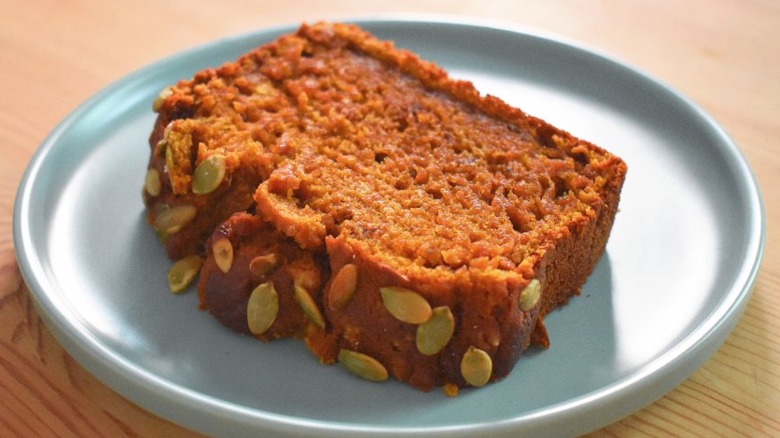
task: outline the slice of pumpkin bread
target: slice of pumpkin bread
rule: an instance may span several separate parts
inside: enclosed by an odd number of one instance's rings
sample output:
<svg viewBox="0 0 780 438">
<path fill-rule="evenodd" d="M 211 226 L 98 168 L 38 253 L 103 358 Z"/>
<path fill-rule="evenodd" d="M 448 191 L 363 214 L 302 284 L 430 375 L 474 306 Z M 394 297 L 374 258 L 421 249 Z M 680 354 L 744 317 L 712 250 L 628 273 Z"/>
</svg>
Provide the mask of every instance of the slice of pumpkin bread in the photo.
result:
<svg viewBox="0 0 780 438">
<path fill-rule="evenodd" d="M 165 91 L 155 105 L 160 114 L 151 139 L 153 150 L 145 192 L 150 222 L 159 230 L 172 259 L 198 253 L 206 258 L 199 284 L 201 305 L 226 325 L 264 340 L 299 336 L 323 362 L 340 362 L 351 372 L 375 381 L 390 376 L 424 390 L 443 385 L 450 394 L 459 387 L 483 385 L 506 376 L 529 344 L 548 346 L 543 317 L 577 293 L 603 253 L 617 208 L 627 166 L 619 157 L 490 96 L 481 96 L 471 83 L 451 79 L 441 68 L 351 25 L 322 23 L 305 26 L 214 70 L 207 70 Z"/>
</svg>

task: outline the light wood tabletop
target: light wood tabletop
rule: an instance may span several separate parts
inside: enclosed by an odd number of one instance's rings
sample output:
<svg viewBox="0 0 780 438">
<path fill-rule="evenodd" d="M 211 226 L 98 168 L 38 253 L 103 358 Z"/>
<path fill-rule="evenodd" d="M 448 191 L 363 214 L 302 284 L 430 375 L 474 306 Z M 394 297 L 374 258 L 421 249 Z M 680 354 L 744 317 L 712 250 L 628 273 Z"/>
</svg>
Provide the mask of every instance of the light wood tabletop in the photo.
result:
<svg viewBox="0 0 780 438">
<path fill-rule="evenodd" d="M 774 186 L 780 183 L 780 4 L 774 0 L 597 1 L 551 1 L 397 0 L 393 1 L 343 0 L 329 2 L 277 1 L 158 1 L 110 2 L 94 0 L 54 1 L 0 1 L 0 271 L 0 436 L 191 436 L 197 434 L 137 406 L 94 377 L 65 351 L 46 327 L 21 276 L 15 256 L 12 225 L 15 194 L 26 165 L 49 132 L 82 101 L 127 74 L 176 52 L 218 39 L 268 27 L 323 19 L 338 20 L 401 13 L 433 13 L 465 18 L 471 17 L 551 33 L 600 51 L 652 75 L 687 96 L 713 117 L 737 143 L 751 165 L 763 193 L 767 232 L 764 259 L 750 301 L 737 326 L 716 353 L 679 386 L 643 409 L 592 433 L 596 436 L 780 436 L 780 199 Z"/>
</svg>

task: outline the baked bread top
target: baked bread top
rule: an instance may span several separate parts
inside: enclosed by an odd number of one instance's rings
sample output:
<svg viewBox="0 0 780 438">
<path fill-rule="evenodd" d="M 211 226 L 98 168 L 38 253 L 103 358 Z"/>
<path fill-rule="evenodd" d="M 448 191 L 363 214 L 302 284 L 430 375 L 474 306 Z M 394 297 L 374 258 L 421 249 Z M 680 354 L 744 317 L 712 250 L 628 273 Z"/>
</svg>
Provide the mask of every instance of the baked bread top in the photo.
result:
<svg viewBox="0 0 780 438">
<path fill-rule="evenodd" d="M 223 193 L 192 196 L 194 169 L 214 154 L 224 157 L 225 176 L 219 186 L 235 198 L 234 175 L 250 172 L 258 182 L 256 194 L 252 188 L 258 211 L 276 219 L 276 227 L 295 238 L 303 248 L 322 248 L 326 235 L 344 234 L 408 265 L 451 270 L 470 267 L 518 272 L 526 259 L 573 224 L 593 217 L 603 202 L 602 193 L 621 183 L 626 167 L 618 157 L 489 96 L 481 96 L 469 82 L 452 80 L 443 70 L 349 25 L 320 23 L 298 31 L 218 69 L 204 71 L 170 89 L 157 106 L 160 116 L 153 137 L 160 137 L 166 149 L 158 147 L 157 156 L 167 156 L 165 172 L 173 194 L 186 197 L 200 209 Z"/>
</svg>

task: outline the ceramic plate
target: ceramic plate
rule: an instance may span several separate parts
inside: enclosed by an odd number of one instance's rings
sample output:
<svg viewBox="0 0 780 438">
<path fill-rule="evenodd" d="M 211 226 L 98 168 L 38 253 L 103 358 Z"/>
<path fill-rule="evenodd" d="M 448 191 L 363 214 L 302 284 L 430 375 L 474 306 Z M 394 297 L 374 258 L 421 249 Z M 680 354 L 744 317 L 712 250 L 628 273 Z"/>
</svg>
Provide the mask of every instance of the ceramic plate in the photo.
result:
<svg viewBox="0 0 780 438">
<path fill-rule="evenodd" d="M 167 291 L 166 272 L 170 264 L 144 217 L 141 192 L 149 151 L 147 140 L 155 118 L 150 105 L 161 88 L 206 67 L 219 65 L 294 28 L 276 28 L 223 40 L 170 57 L 121 79 L 80 106 L 51 133 L 34 156 L 20 185 L 15 206 L 14 239 L 23 274 L 45 321 L 65 348 L 90 371 L 121 394 L 160 415 L 195 430 L 218 435 L 309 436 L 449 436 L 575 435 L 611 423 L 655 400 L 685 379 L 720 346 L 745 307 L 761 258 L 765 228 L 757 185 L 741 152 L 717 124 L 690 101 L 661 83 L 619 62 L 560 39 L 521 30 L 454 21 L 381 19 L 360 22 L 366 29 L 443 66 L 455 77 L 472 80 L 478 88 L 622 156 L 630 167 L 619 211 L 605 254 L 579 296 L 546 320 L 552 345 L 548 351 L 529 351 L 504 381 L 448 399 L 438 390 L 425 394 L 395 382 L 369 383 L 350 376 L 338 366 L 321 366 L 299 341 L 282 341 L 265 345 L 225 329 L 197 308 L 197 294 L 173 295 Z"/>
</svg>

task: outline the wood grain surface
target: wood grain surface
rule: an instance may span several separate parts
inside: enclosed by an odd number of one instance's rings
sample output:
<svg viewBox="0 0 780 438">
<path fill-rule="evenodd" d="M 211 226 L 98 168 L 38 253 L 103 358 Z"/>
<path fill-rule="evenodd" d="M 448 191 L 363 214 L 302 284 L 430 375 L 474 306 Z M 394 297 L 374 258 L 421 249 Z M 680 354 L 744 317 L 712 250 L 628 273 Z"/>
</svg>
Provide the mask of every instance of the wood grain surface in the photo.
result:
<svg viewBox="0 0 780 438">
<path fill-rule="evenodd" d="M 197 435 L 127 401 L 81 367 L 56 341 L 33 306 L 31 296 L 19 273 L 12 236 L 12 214 L 15 193 L 23 172 L 34 151 L 56 124 L 85 99 L 124 75 L 181 50 L 217 39 L 266 27 L 322 19 L 334 20 L 387 14 L 432 13 L 492 20 L 556 34 L 624 61 L 684 93 L 716 119 L 733 138 L 749 160 L 763 192 L 768 232 L 763 265 L 746 311 L 726 343 L 686 381 L 653 404 L 592 434 L 598 436 L 780 436 L 780 198 L 776 190 L 780 175 L 780 2 L 769 0 L 612 1 L 608 0 L 526 1 L 420 0 L 303 2 L 299 1 L 158 1 L 108 2 L 96 0 L 44 1 L 0 1 L 0 283 L 0 436 L 112 436 L 172 437 Z"/>
</svg>

